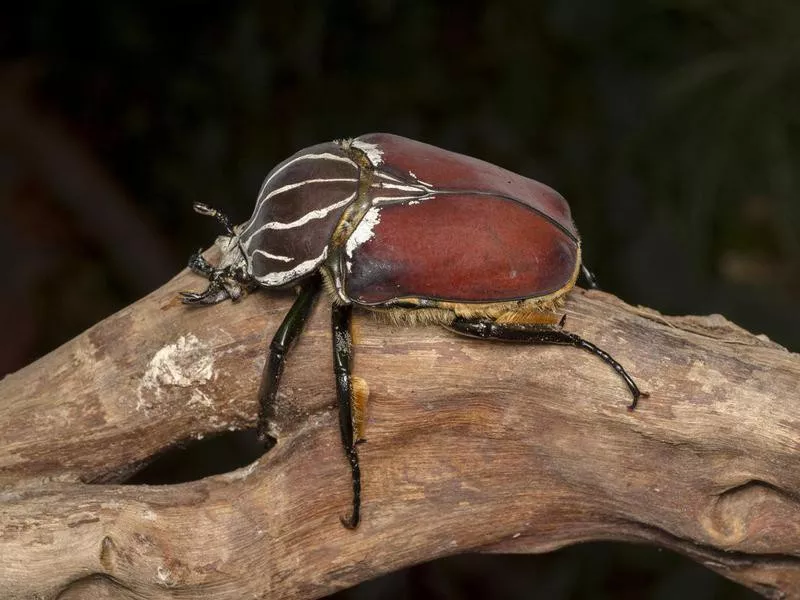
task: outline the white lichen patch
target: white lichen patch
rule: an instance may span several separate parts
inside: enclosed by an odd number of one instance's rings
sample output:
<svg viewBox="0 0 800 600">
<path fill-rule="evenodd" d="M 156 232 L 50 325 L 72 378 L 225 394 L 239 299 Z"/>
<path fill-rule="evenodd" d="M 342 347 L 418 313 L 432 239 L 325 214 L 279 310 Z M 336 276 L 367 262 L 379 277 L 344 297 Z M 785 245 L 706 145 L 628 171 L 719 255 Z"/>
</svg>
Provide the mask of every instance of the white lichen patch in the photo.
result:
<svg viewBox="0 0 800 600">
<path fill-rule="evenodd" d="M 380 214 L 381 208 L 377 207 L 373 207 L 368 210 L 348 239 L 345 248 L 347 257 L 351 258 L 354 251 L 359 247 L 374 237 L 376 224 L 380 223 Z"/>
<path fill-rule="evenodd" d="M 156 572 L 156 576 L 155 578 L 156 582 L 163 586 L 170 587 L 175 586 L 175 581 L 171 572 L 168 568 L 162 565 L 158 565 Z"/>
<path fill-rule="evenodd" d="M 174 343 L 166 345 L 156 352 L 150 361 L 137 389 L 137 410 L 147 410 L 160 400 L 166 388 L 173 387 L 187 388 L 199 386 L 211 380 L 214 374 L 213 368 L 214 360 L 210 347 L 202 343 L 193 333 L 179 338 Z M 198 391 L 190 401 L 205 403 L 206 397 Z"/>
<path fill-rule="evenodd" d="M 364 152 L 373 166 L 379 166 L 383 161 L 383 152 L 377 144 L 373 144 L 357 139 L 353 139 L 350 145 Z"/>
<path fill-rule="evenodd" d="M 195 407 L 204 406 L 209 408 L 213 408 L 214 404 L 213 400 L 202 391 L 196 388 L 192 389 L 190 398 L 187 403 L 187 407 Z"/>
</svg>

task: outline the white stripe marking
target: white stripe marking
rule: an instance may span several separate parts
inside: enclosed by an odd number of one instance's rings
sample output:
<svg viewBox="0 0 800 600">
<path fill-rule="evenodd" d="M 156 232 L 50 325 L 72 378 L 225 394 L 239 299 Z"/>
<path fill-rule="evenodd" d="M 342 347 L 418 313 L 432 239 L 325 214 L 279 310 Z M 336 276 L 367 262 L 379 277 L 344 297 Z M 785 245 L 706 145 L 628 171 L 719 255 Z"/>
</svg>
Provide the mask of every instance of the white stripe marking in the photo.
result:
<svg viewBox="0 0 800 600">
<path fill-rule="evenodd" d="M 329 153 L 322 153 L 318 154 L 304 154 L 288 162 L 274 172 L 264 181 L 257 197 L 257 202 L 261 201 L 261 196 L 267 186 L 277 175 L 290 166 L 301 160 L 307 160 L 328 159 L 336 161 L 348 163 L 357 169 L 358 168 L 357 164 L 348 158 Z"/>
<path fill-rule="evenodd" d="M 258 201 L 256 209 L 247 226 L 239 237 L 244 237 L 256 223 L 258 219 L 258 215 L 267 201 L 275 196 L 311 183 L 321 183 L 332 182 L 336 183 L 340 182 L 357 183 L 359 179 L 353 178 L 320 178 L 316 179 L 308 179 L 291 184 L 286 185 L 271 191 L 265 196 Z M 249 239 L 247 243 L 249 244 Z"/>
<path fill-rule="evenodd" d="M 402 183 L 405 181 L 389 174 L 383 171 L 376 171 L 376 176 L 398 183 Z M 432 184 L 419 179 L 417 175 L 411 171 L 408 171 L 409 175 L 421 185 L 430 191 L 432 191 L 433 188 Z"/>
<path fill-rule="evenodd" d="M 380 196 L 372 198 L 372 205 L 375 206 L 385 203 L 396 203 L 397 201 L 410 200 L 425 200 L 436 197 L 436 193 L 427 193 L 423 195 L 405 196 Z"/>
<path fill-rule="evenodd" d="M 259 191 L 253 215 L 250 220 L 251 225 L 256 219 L 261 210 L 266 199 L 262 195 L 271 181 L 280 173 L 290 166 L 302 160 L 330 160 L 347 163 L 358 171 L 358 165 L 353 161 L 346 157 L 340 156 L 328 152 L 316 154 L 303 154 L 293 159 L 282 166 L 268 176 L 263 183 Z"/>
<path fill-rule="evenodd" d="M 379 177 L 395 182 L 402 182 L 402 180 L 382 171 L 377 171 L 376 174 Z"/>
<path fill-rule="evenodd" d="M 423 193 L 430 191 L 421 186 L 407 185 L 394 184 L 388 183 L 379 183 L 372 184 L 372 187 L 377 187 L 383 189 L 395 189 L 405 191 L 410 191 L 412 192 L 417 191 Z"/>
<path fill-rule="evenodd" d="M 317 179 L 308 179 L 298 182 L 292 184 L 288 184 L 272 191 L 261 200 L 265 201 L 277 195 L 312 183 L 339 182 L 345 182 L 354 183 L 359 181 L 355 178 L 319 178 Z"/>
<path fill-rule="evenodd" d="M 383 161 L 383 152 L 378 145 L 366 142 L 357 138 L 351 141 L 351 145 L 365 153 L 367 157 L 373 166 L 379 166 Z"/>
<path fill-rule="evenodd" d="M 279 222 L 275 221 L 266 223 L 250 234 L 247 240 L 243 245 L 246 251 L 248 250 L 254 238 L 261 233 L 268 230 L 281 230 L 292 229 L 303 225 L 312 220 L 322 218 L 326 216 L 332 211 L 347 205 L 355 199 L 356 193 L 355 192 L 345 199 L 323 208 L 311 211 L 302 217 L 290 222 Z"/>
<path fill-rule="evenodd" d="M 303 262 L 288 271 L 268 273 L 262 276 L 254 278 L 261 283 L 270 286 L 276 286 L 284 284 L 294 279 L 311 271 L 315 268 L 326 258 L 328 250 L 327 245 L 320 256 Z"/>
<path fill-rule="evenodd" d="M 374 237 L 375 233 L 374 228 L 380 221 L 380 214 L 381 208 L 377 207 L 373 207 L 368 210 L 348 239 L 346 245 L 346 255 L 351 258 L 354 251 L 360 246 Z"/>
<path fill-rule="evenodd" d="M 285 262 L 290 262 L 295 259 L 290 257 L 278 255 L 274 255 L 262 250 L 256 249 L 258 250 L 253 251 L 252 255 L 260 255 L 266 257 L 264 258 Z"/>
</svg>

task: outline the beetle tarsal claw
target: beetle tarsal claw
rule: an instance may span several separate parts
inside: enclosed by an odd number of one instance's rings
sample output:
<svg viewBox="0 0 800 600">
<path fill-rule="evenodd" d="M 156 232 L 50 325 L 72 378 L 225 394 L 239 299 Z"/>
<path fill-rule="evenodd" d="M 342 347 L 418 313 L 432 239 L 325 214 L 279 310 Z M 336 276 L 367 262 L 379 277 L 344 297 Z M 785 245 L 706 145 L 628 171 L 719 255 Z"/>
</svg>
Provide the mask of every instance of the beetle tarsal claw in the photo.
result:
<svg viewBox="0 0 800 600">
<path fill-rule="evenodd" d="M 184 304 L 193 305 L 206 305 L 215 304 L 223 301 L 230 297 L 228 291 L 217 285 L 210 285 L 203 293 L 187 292 L 180 292 L 181 299 Z"/>
<path fill-rule="evenodd" d="M 346 529 L 350 530 L 354 530 L 358 525 L 358 521 L 352 515 L 345 517 L 340 515 L 340 522 Z"/>
<path fill-rule="evenodd" d="M 241 299 L 247 289 L 234 278 L 230 274 L 227 269 L 212 269 L 211 273 L 207 275 L 209 279 L 209 284 L 206 290 L 200 293 L 194 292 L 180 292 L 183 303 L 188 304 L 201 304 L 206 305 L 219 303 L 227 299 L 230 299 L 235 302 Z"/>
</svg>

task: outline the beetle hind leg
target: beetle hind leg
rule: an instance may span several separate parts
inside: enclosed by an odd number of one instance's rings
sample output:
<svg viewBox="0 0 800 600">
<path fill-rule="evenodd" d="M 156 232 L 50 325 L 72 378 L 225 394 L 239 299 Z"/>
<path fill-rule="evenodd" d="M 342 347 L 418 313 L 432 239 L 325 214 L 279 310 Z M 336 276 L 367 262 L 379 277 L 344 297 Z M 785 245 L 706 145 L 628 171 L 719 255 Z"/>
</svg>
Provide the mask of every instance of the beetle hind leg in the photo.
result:
<svg viewBox="0 0 800 600">
<path fill-rule="evenodd" d="M 556 325 L 524 325 L 512 323 L 500 323 L 496 321 L 484 319 L 469 319 L 457 318 L 446 327 L 456 333 L 470 337 L 510 342 L 541 344 L 567 345 L 586 350 L 598 357 L 614 369 L 626 384 L 633 398 L 628 410 L 634 410 L 640 398 L 649 396 L 646 392 L 641 392 L 636 384 L 624 368 L 612 357 L 608 353 L 577 335 L 562 329 L 563 321 Z"/>
<path fill-rule="evenodd" d="M 360 444 L 366 442 L 365 433 L 366 407 L 369 396 L 369 388 L 367 382 L 363 378 L 356 376 L 352 376 L 352 415 L 354 434 L 354 444 Z"/>
</svg>

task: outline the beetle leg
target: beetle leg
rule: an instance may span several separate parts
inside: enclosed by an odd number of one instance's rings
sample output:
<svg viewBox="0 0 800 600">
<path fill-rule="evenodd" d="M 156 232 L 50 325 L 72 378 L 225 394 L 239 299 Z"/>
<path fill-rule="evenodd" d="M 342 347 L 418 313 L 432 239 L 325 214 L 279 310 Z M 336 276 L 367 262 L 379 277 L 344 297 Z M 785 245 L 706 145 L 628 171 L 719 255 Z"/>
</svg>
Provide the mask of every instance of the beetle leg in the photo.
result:
<svg viewBox="0 0 800 600">
<path fill-rule="evenodd" d="M 210 277 L 216 269 L 202 256 L 202 248 L 191 255 L 187 265 L 193 273 L 207 277 Z"/>
<path fill-rule="evenodd" d="M 236 280 L 233 286 L 228 280 L 232 279 L 230 268 L 218 269 L 212 266 L 202 255 L 202 250 L 198 250 L 189 258 L 188 265 L 191 271 L 210 280 L 206 290 L 200 293 L 194 292 L 179 292 L 184 304 L 198 304 L 209 305 L 221 302 L 229 298 L 236 300 L 240 298 L 243 291 Z"/>
<path fill-rule="evenodd" d="M 558 325 L 560 317 L 555 312 L 539 310 L 512 310 L 501 314 L 493 321 L 498 324 L 536 325 Z"/>
<path fill-rule="evenodd" d="M 231 222 L 227 215 L 218 210 L 211 207 L 203 203 L 195 202 L 193 206 L 194 211 L 201 215 L 213 217 L 219 222 L 230 236 L 234 238 L 235 234 Z"/>
<path fill-rule="evenodd" d="M 581 272 L 586 282 L 589 289 L 601 289 L 598 284 L 595 276 L 588 268 L 583 262 L 581 265 Z"/>
<path fill-rule="evenodd" d="M 606 352 L 575 334 L 555 327 L 538 325 L 534 326 L 529 326 L 514 324 L 502 324 L 486 319 L 470 319 L 456 318 L 447 328 L 457 333 L 470 337 L 503 341 L 542 344 L 569 345 L 587 350 L 597 356 L 613 368 L 625 382 L 632 395 L 633 399 L 627 409 L 634 410 L 640 397 L 648 397 L 647 393 L 641 392 L 633 380 L 621 365 Z"/>
<path fill-rule="evenodd" d="M 299 294 L 283 321 L 272 338 L 269 348 L 269 355 L 263 371 L 258 394 L 259 404 L 259 414 L 257 428 L 258 441 L 266 442 L 268 437 L 267 433 L 269 422 L 275 403 L 280 380 L 283 372 L 287 353 L 296 339 L 302 331 L 320 289 L 321 281 L 318 274 L 309 279 L 301 286 Z"/>
<path fill-rule="evenodd" d="M 206 305 L 216 304 L 232 296 L 226 287 L 223 279 L 220 275 L 219 270 L 215 269 L 198 253 L 190 258 L 189 266 L 193 271 L 208 278 L 209 283 L 206 289 L 202 293 L 181 291 L 180 294 L 183 304 L 195 305 L 199 304 Z"/>
<path fill-rule="evenodd" d="M 235 281 L 231 282 L 227 275 L 227 270 L 212 269 L 207 275 L 209 282 L 207 289 L 200 293 L 194 292 L 180 292 L 181 299 L 184 304 L 194 305 L 198 304 L 207 305 L 215 304 L 223 301 L 229 298 L 234 301 L 240 299 L 242 295 L 242 287 Z"/>
<path fill-rule="evenodd" d="M 342 524 L 349 529 L 354 529 L 358 526 L 360 519 L 361 478 L 359 462 L 354 434 L 352 402 L 353 394 L 353 379 L 351 375 L 352 343 L 350 328 L 352 305 L 340 305 L 334 304 L 332 310 L 332 333 L 334 361 L 334 368 L 339 408 L 339 420 L 341 437 L 347 459 L 350 464 L 352 474 L 353 496 L 352 513 L 348 518 L 340 517 Z"/>
<path fill-rule="evenodd" d="M 230 296 L 228 291 L 218 283 L 214 282 L 209 285 L 206 290 L 201 293 L 189 292 L 180 292 L 181 299 L 184 304 L 193 305 L 213 305 L 228 299 Z"/>
</svg>

